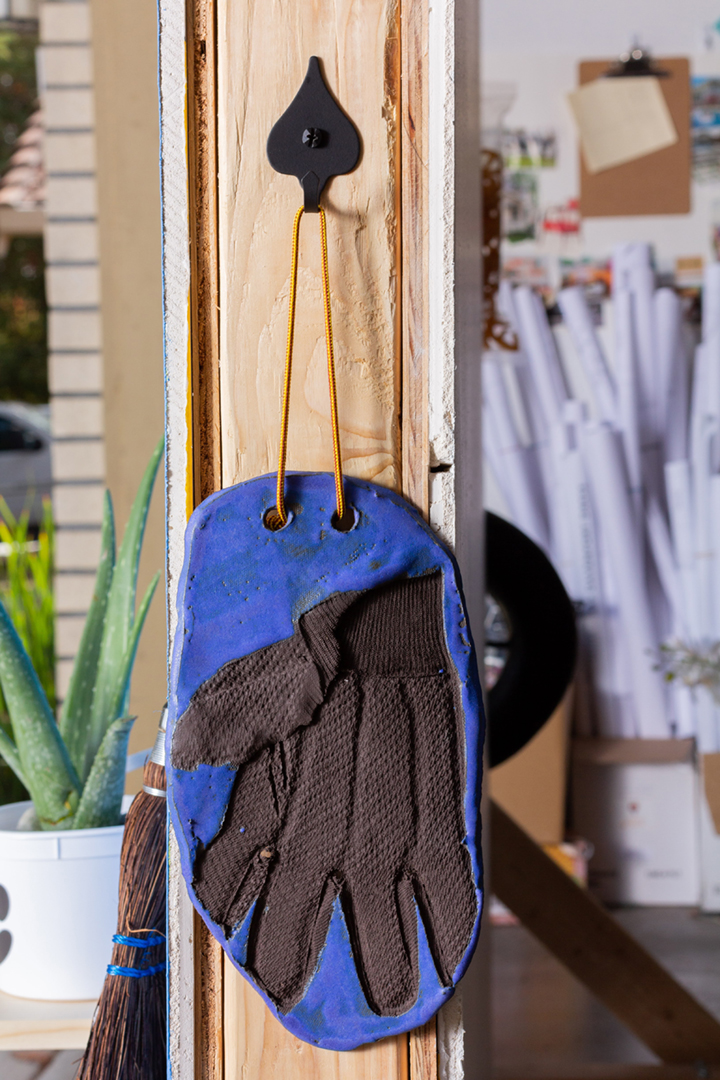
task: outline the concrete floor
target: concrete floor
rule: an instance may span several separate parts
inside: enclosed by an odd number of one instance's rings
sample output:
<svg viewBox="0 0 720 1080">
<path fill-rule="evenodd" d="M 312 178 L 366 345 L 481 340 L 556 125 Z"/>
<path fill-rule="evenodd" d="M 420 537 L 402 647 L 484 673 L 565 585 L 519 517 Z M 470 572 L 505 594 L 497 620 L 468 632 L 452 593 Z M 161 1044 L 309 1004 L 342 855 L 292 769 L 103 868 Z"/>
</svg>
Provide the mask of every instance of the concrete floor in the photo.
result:
<svg viewBox="0 0 720 1080">
<path fill-rule="evenodd" d="M 658 1060 L 548 952 L 521 926 L 492 928 L 493 972 L 493 1029 L 495 1066 L 504 1075 L 525 1071 L 542 1072 L 593 1063 L 654 1064 Z M 694 910 L 679 908 L 620 909 L 612 914 L 712 1013 L 720 1019 L 720 917 L 698 915 Z"/>
</svg>

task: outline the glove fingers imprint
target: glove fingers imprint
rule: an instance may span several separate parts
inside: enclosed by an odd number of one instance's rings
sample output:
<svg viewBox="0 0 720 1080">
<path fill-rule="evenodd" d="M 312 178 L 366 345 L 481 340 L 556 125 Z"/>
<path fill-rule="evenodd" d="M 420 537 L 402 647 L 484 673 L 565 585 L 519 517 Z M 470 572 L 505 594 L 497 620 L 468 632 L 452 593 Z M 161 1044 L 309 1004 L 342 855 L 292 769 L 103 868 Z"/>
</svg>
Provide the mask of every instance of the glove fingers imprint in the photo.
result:
<svg viewBox="0 0 720 1080">
<path fill-rule="evenodd" d="M 313 972 L 327 932 L 338 887 L 333 878 L 322 880 L 308 877 L 293 880 L 292 897 L 288 893 L 285 881 L 276 891 L 276 899 L 261 900 L 253 920 L 247 956 L 247 967 L 258 983 L 283 1012 L 289 1011 L 302 997 Z M 275 876 L 283 865 L 279 863 L 273 869 Z M 280 889 L 284 895 L 280 898 Z"/>
<path fill-rule="evenodd" d="M 194 885 L 198 896 L 213 920 L 226 928 L 226 933 L 244 918 L 261 888 L 268 870 L 269 858 L 261 852 L 272 851 L 276 843 L 279 826 L 277 799 L 272 777 L 272 751 L 266 750 L 238 772 L 224 821 L 218 835 L 199 853 L 196 861 Z"/>
<path fill-rule="evenodd" d="M 358 677 L 351 675 L 338 678 L 315 722 L 298 735 L 293 776 L 292 795 L 278 839 L 276 855 L 263 896 L 262 909 L 253 921 L 248 961 L 255 977 L 285 1012 L 301 998 L 323 946 L 345 858 L 353 804 L 352 796 L 359 709 Z"/>
<path fill-rule="evenodd" d="M 412 1006 L 417 996 L 418 982 L 417 922 L 410 881 L 404 875 L 391 879 L 380 879 L 375 875 L 363 875 L 353 879 L 348 893 L 343 895 L 343 905 L 356 959 L 357 971 L 369 1006 L 379 1015 L 390 1016 L 401 1015 Z"/>
<path fill-rule="evenodd" d="M 416 950 L 417 946 L 416 917 L 405 876 L 408 849 L 414 839 L 412 720 L 397 679 L 365 676 L 361 678 L 361 718 L 357 746 L 357 766 L 351 834 L 345 867 L 349 897 L 346 903 L 359 976 L 371 1008 L 383 1015 L 398 1015 L 407 1009 L 417 994 Z"/>
<path fill-rule="evenodd" d="M 477 915 L 477 899 L 470 855 L 465 842 L 466 829 L 463 811 L 464 758 L 456 695 L 451 677 L 443 675 L 428 679 L 406 681 L 404 687 L 414 719 L 416 758 L 417 833 L 415 846 L 410 855 L 411 866 L 419 881 L 418 900 L 438 973 L 445 985 L 451 985 L 453 974 L 469 943 Z"/>
</svg>

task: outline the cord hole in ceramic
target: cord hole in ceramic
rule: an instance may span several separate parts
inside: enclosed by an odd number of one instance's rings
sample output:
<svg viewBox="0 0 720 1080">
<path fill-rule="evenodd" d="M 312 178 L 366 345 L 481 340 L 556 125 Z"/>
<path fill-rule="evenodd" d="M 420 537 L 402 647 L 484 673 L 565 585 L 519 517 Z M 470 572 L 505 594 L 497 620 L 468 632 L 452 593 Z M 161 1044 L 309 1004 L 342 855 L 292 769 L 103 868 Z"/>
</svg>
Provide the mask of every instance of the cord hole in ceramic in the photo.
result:
<svg viewBox="0 0 720 1080">
<path fill-rule="evenodd" d="M 342 518 L 339 518 L 337 511 L 334 512 L 331 519 L 331 525 L 336 531 L 343 532 L 348 532 L 352 530 L 357 523 L 358 516 L 354 507 L 348 505 L 346 508 Z"/>
<path fill-rule="evenodd" d="M 263 516 L 263 526 L 270 531 L 277 532 L 287 527 L 293 519 L 293 512 L 286 508 L 286 521 L 283 523 L 276 505 L 267 510 Z"/>
</svg>

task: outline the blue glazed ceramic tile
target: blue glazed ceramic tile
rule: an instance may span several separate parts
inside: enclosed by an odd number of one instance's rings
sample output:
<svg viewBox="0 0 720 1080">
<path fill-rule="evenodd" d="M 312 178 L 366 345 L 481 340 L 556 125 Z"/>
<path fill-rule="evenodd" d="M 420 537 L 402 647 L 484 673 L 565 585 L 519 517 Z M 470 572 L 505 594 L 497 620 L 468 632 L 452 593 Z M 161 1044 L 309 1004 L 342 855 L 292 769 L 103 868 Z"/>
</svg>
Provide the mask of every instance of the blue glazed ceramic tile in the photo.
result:
<svg viewBox="0 0 720 1080">
<path fill-rule="evenodd" d="M 401 1016 L 379 1016 L 367 1004 L 356 969 L 350 937 L 340 902 L 336 899 L 325 943 L 301 1001 L 284 1014 L 259 987 L 255 987 L 286 1028 L 301 1039 L 327 1049 L 344 1050 L 425 1024 L 446 1000 L 465 971 L 477 941 L 482 903 L 482 877 L 477 834 L 482 743 L 484 725 L 477 668 L 455 560 L 413 508 L 390 490 L 345 477 L 346 498 L 356 511 L 356 527 L 344 534 L 330 524 L 336 503 L 332 474 L 288 474 L 285 497 L 293 518 L 283 530 L 273 533 L 263 525 L 264 514 L 275 503 L 275 476 L 262 477 L 212 495 L 194 512 L 187 528 L 185 561 L 178 591 L 178 622 L 173 651 L 168 732 L 168 779 L 170 812 L 180 848 L 183 871 L 195 906 L 236 967 L 252 982 L 244 966 L 253 911 L 228 933 L 213 921 L 192 890 L 197 851 L 219 834 L 237 776 L 234 768 L 201 765 L 190 773 L 171 766 L 173 727 L 200 686 L 227 663 L 293 636 L 299 617 L 335 593 L 373 589 L 397 579 L 441 571 L 443 584 L 443 612 L 447 647 L 459 681 L 465 732 L 465 823 L 478 904 L 474 929 L 449 987 L 442 985 L 433 961 L 423 921 L 417 908 L 419 988 L 415 1004 Z"/>
</svg>

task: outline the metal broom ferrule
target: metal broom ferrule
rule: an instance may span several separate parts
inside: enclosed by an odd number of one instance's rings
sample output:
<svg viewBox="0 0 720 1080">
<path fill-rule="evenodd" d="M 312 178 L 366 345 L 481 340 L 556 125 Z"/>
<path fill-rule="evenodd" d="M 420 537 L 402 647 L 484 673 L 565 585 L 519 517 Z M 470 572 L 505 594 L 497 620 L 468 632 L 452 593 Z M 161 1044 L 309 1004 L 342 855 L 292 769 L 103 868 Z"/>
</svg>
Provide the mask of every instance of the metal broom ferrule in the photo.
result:
<svg viewBox="0 0 720 1080">
<path fill-rule="evenodd" d="M 147 762 L 164 767 L 166 761 L 165 744 L 167 720 L 167 702 L 163 708 L 159 727 L 154 745 Z M 143 791 L 147 794 L 163 798 L 167 798 L 167 792 L 163 789 L 148 785 L 143 783 Z"/>
</svg>

